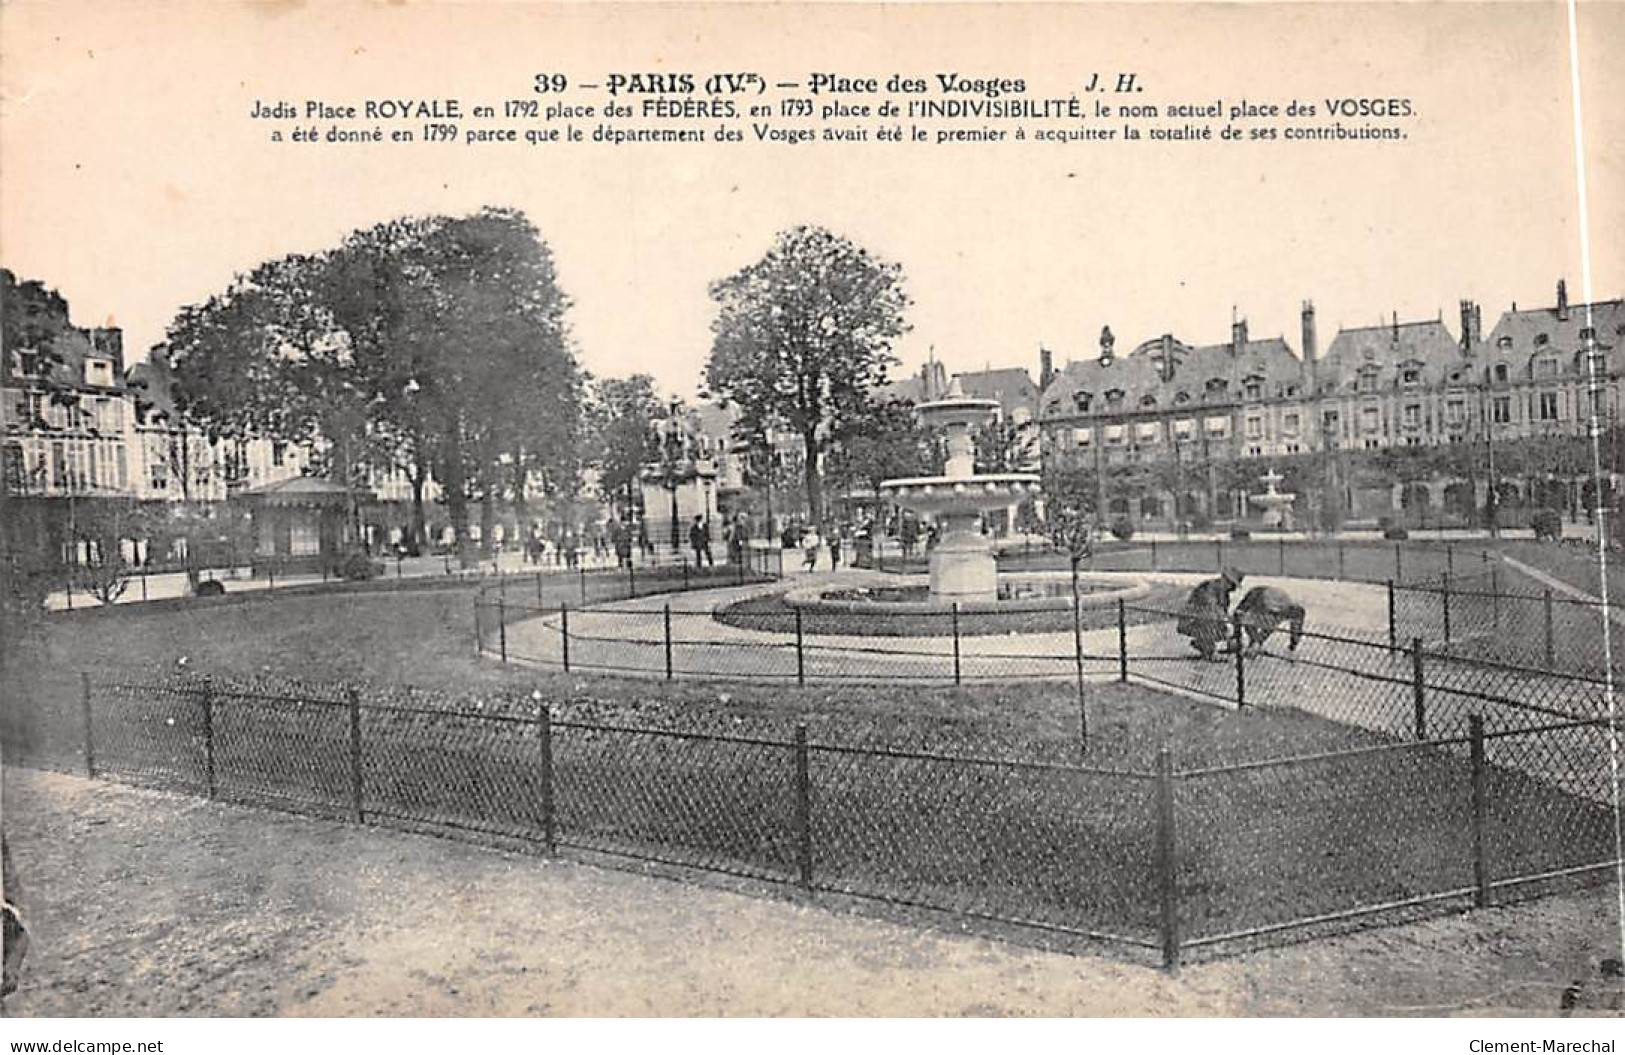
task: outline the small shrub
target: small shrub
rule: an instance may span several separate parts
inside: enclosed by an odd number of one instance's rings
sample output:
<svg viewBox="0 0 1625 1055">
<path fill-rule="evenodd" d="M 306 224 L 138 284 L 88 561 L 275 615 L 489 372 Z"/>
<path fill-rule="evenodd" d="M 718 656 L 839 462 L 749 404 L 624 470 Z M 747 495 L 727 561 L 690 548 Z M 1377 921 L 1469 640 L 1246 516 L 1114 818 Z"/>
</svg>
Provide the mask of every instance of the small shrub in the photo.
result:
<svg viewBox="0 0 1625 1055">
<path fill-rule="evenodd" d="M 1536 539 L 1540 541 L 1554 540 L 1560 538 L 1562 533 L 1562 523 L 1561 516 L 1557 511 L 1550 509 L 1542 509 L 1535 512 L 1531 518 L 1531 525 Z"/>
<path fill-rule="evenodd" d="M 1391 525 L 1383 528 L 1383 537 L 1388 540 L 1395 541 L 1405 540 L 1409 537 L 1407 529 L 1401 526 Z"/>
<path fill-rule="evenodd" d="M 1212 516 L 1202 509 L 1194 509 L 1189 513 L 1188 520 L 1190 530 L 1198 532 L 1206 532 L 1212 528 Z"/>
<path fill-rule="evenodd" d="M 1134 529 L 1132 522 L 1126 516 L 1113 521 L 1110 527 L 1112 535 L 1120 541 L 1127 541 L 1133 537 Z"/>
<path fill-rule="evenodd" d="M 361 550 L 352 550 L 338 562 L 337 573 L 340 578 L 349 581 L 365 581 L 376 577 L 382 573 L 382 563 L 373 561 L 367 553 Z"/>
<path fill-rule="evenodd" d="M 1231 529 L 1230 537 L 1235 540 L 1249 540 L 1251 536 L 1250 530 L 1244 527 L 1236 526 Z"/>
</svg>

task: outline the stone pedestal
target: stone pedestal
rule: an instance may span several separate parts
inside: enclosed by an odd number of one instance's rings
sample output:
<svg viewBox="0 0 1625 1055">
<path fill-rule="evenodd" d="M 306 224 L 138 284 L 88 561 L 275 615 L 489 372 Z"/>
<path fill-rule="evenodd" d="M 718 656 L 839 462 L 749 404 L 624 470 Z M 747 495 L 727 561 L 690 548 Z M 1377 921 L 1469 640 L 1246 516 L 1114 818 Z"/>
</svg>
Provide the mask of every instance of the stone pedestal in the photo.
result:
<svg viewBox="0 0 1625 1055">
<path fill-rule="evenodd" d="M 931 594 L 933 600 L 942 603 L 974 601 L 991 602 L 997 599 L 996 562 L 987 539 L 978 531 L 979 517 L 973 513 L 968 515 L 940 515 L 938 520 L 942 533 L 929 561 Z"/>
</svg>

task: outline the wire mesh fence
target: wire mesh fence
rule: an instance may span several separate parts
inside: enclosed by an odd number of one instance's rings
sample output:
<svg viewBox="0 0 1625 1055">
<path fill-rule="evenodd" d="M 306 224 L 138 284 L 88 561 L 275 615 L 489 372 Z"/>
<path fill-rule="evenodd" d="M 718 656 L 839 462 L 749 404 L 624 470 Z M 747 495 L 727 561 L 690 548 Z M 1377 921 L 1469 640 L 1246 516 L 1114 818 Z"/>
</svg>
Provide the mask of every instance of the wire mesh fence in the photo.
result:
<svg viewBox="0 0 1625 1055">
<path fill-rule="evenodd" d="M 1135 765 L 1107 768 L 1032 758 L 853 744 L 797 726 L 762 736 L 555 717 L 555 702 L 533 694 L 474 698 L 401 686 L 312 684 L 268 676 L 83 675 L 72 707 L 40 693 L 38 735 L 7 745 L 8 760 L 219 799 L 551 852 L 642 860 L 760 881 L 803 892 L 883 901 L 1159 955 L 1164 962 L 1411 912 L 1539 894 L 1599 875 L 1613 860 L 1612 728 L 1604 717 L 1514 722 L 1521 713 L 1482 699 L 1428 720 L 1448 731 L 1407 724 L 1405 653 L 1400 650 L 1378 680 L 1352 680 L 1343 707 L 1364 738 L 1338 751 L 1183 768 L 1169 747 Z M 1321 659 L 1388 652 L 1381 644 L 1303 637 L 1298 650 L 1326 649 Z M 1240 669 L 1262 687 L 1281 656 L 1248 657 L 1192 667 Z M 1373 685 L 1393 685 L 1393 693 L 1355 703 Z M 1423 679 L 1428 705 L 1440 689 Z"/>
</svg>

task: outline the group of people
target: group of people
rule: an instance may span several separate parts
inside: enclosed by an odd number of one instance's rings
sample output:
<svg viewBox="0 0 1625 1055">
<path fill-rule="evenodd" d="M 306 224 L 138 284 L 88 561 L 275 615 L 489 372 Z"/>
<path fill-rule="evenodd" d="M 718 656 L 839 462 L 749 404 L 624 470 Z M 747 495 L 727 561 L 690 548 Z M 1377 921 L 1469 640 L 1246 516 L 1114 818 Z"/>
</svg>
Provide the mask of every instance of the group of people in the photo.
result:
<svg viewBox="0 0 1625 1055">
<path fill-rule="evenodd" d="M 1289 650 L 1296 650 L 1302 635 L 1305 609 L 1278 587 L 1260 586 L 1252 588 L 1232 610 L 1231 595 L 1242 586 L 1244 575 L 1234 568 L 1226 568 L 1217 578 L 1201 582 L 1190 591 L 1176 627 L 1178 633 L 1190 639 L 1192 646 L 1204 661 L 1216 661 L 1222 653 L 1233 653 L 1239 644 L 1247 655 L 1259 653 L 1270 636 L 1284 623 L 1289 627 Z"/>
</svg>

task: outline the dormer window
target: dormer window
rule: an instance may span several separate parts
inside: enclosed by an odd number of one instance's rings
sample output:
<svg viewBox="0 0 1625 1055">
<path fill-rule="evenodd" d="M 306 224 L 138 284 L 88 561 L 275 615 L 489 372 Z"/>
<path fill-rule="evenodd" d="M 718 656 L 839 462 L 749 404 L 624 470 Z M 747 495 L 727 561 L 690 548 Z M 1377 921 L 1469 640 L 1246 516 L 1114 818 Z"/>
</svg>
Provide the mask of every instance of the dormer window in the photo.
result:
<svg viewBox="0 0 1625 1055">
<path fill-rule="evenodd" d="M 1508 381 L 1508 368 L 1506 364 L 1496 364 L 1494 368 L 1494 381 L 1502 383 Z"/>
<path fill-rule="evenodd" d="M 1554 357 L 1548 356 L 1540 359 L 1535 363 L 1534 376 L 1542 378 L 1549 378 L 1556 377 L 1558 373 L 1558 360 Z"/>
<path fill-rule="evenodd" d="M 1590 341 L 1595 339 L 1595 328 L 1589 326 L 1582 328 L 1579 332 L 1579 339 L 1582 341 Z"/>
<path fill-rule="evenodd" d="M 1248 382 L 1245 386 L 1245 397 L 1253 401 L 1262 397 L 1262 390 L 1261 385 L 1257 382 Z"/>
<path fill-rule="evenodd" d="M 85 384 L 109 388 L 112 384 L 112 365 L 109 360 L 93 358 L 86 358 L 85 363 Z"/>
<path fill-rule="evenodd" d="M 1183 390 L 1179 390 L 1174 397 L 1174 404 L 1184 404 L 1189 402 L 1190 398 L 1189 393 Z"/>
<path fill-rule="evenodd" d="M 39 357 L 38 352 L 31 350 L 18 350 L 13 354 L 17 373 L 22 376 L 32 376 L 38 371 Z"/>
<path fill-rule="evenodd" d="M 1535 347 L 1545 347 L 1549 342 L 1549 335 L 1545 333 L 1540 333 L 1535 336 L 1534 341 Z"/>
<path fill-rule="evenodd" d="M 1086 413 L 1091 409 L 1092 397 L 1091 393 L 1079 391 L 1073 394 L 1073 399 L 1075 407 L 1077 411 Z"/>
<path fill-rule="evenodd" d="M 1421 373 L 1419 369 L 1415 368 L 1408 368 L 1402 371 L 1402 382 L 1406 385 L 1415 385 L 1420 383 Z"/>
<path fill-rule="evenodd" d="M 1110 407 L 1116 407 L 1121 405 L 1124 394 L 1123 390 L 1114 389 L 1106 391 L 1105 396 L 1106 403 Z"/>
<path fill-rule="evenodd" d="M 1497 339 L 1497 347 L 1501 349 L 1511 349 L 1513 342 L 1510 335 L 1504 335 Z"/>
<path fill-rule="evenodd" d="M 1156 397 L 1148 394 L 1140 399 L 1140 407 L 1155 407 L 1157 403 Z"/>
<path fill-rule="evenodd" d="M 1225 393 L 1229 383 L 1224 379 L 1220 378 L 1214 378 L 1207 381 L 1205 387 L 1208 394 L 1213 395 L 1217 395 Z"/>
<path fill-rule="evenodd" d="M 1360 392 L 1373 392 L 1377 391 L 1379 379 L 1379 372 L 1376 367 L 1367 365 L 1360 370 L 1356 380 L 1356 390 Z"/>
</svg>

